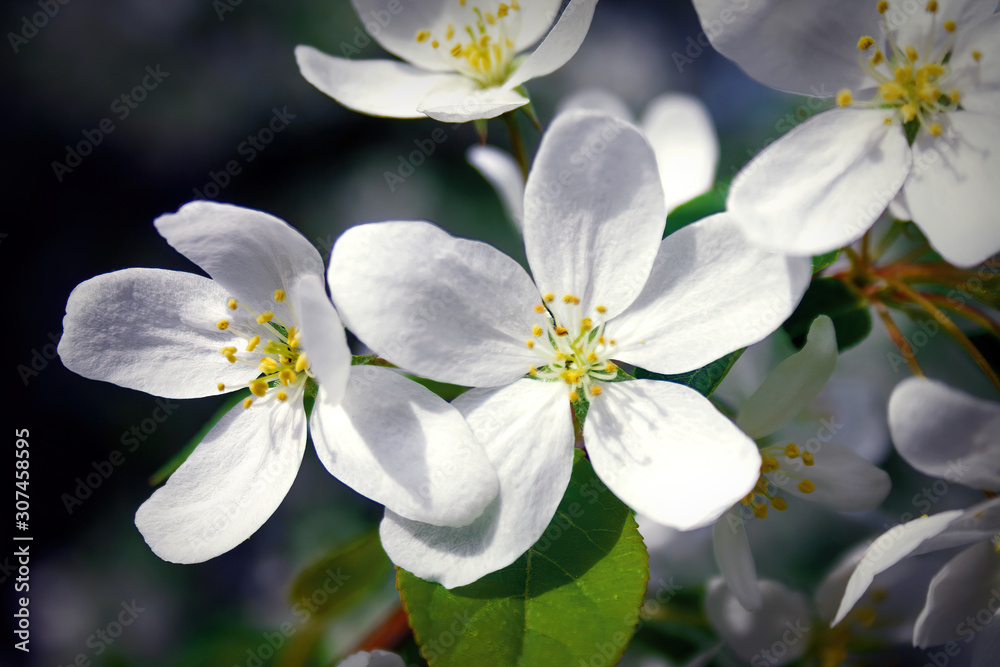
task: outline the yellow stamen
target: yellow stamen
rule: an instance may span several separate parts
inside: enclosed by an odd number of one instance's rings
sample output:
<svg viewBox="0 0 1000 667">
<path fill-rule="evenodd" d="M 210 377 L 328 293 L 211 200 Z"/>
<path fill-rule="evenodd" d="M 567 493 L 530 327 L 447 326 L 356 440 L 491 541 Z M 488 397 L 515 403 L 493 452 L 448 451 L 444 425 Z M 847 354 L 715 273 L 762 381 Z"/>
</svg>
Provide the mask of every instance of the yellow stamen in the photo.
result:
<svg viewBox="0 0 1000 667">
<path fill-rule="evenodd" d="M 295 371 L 299 373 L 307 369 L 309 366 L 307 355 L 303 352 L 298 358 L 295 365 Z"/>
<path fill-rule="evenodd" d="M 228 308 L 231 310 L 236 310 L 237 306 L 237 300 L 234 298 L 230 298 L 228 302 Z"/>
<path fill-rule="evenodd" d="M 926 11 L 930 13 L 936 13 L 939 9 L 937 0 L 929 0 L 926 6 Z"/>
<path fill-rule="evenodd" d="M 876 49 L 876 50 L 872 57 L 870 62 L 874 66 L 881 64 L 885 59 L 883 54 L 880 50 Z"/>
<path fill-rule="evenodd" d="M 436 39 L 431 42 L 432 48 L 433 48 L 437 49 L 440 45 L 440 42 Z"/>
<path fill-rule="evenodd" d="M 906 94 L 906 90 L 901 84 L 894 82 L 888 82 L 881 85 L 879 89 L 882 96 L 885 101 L 891 103 L 904 98 Z"/>
<path fill-rule="evenodd" d="M 957 90 L 955 90 L 950 93 L 949 98 L 953 104 L 958 105 L 961 99 L 961 93 Z"/>
<path fill-rule="evenodd" d="M 590 388 L 590 392 L 593 396 L 597 396 L 601 394 L 603 390 L 602 389 L 599 385 L 594 385 Z"/>
<path fill-rule="evenodd" d="M 283 369 L 279 374 L 279 380 L 283 385 L 287 386 L 295 382 L 296 378 L 296 373 L 290 369 Z"/>
<path fill-rule="evenodd" d="M 808 494 L 814 492 L 816 487 L 814 483 L 810 480 L 804 478 L 797 486 L 799 490 L 803 493 Z"/>
<path fill-rule="evenodd" d="M 452 56 L 457 58 L 462 55 L 462 48 L 461 44 L 455 44 L 450 51 Z"/>
<path fill-rule="evenodd" d="M 569 294 L 567 294 L 562 297 L 563 302 L 568 304 L 576 302 L 578 302 L 577 298 Z"/>
<path fill-rule="evenodd" d="M 534 341 L 532 340 L 527 340 L 526 342 L 526 346 L 530 349 L 534 348 Z"/>
<path fill-rule="evenodd" d="M 532 330 L 533 335 L 536 336 L 540 336 L 543 332 L 542 327 L 538 325 L 535 325 Z"/>
<path fill-rule="evenodd" d="M 871 36 L 865 35 L 858 40 L 857 46 L 858 50 L 862 51 L 866 51 L 875 45 L 875 40 Z"/>
<path fill-rule="evenodd" d="M 274 300 L 279 303 L 284 301 L 286 298 L 286 293 L 283 289 L 279 289 L 274 292 Z"/>
<path fill-rule="evenodd" d="M 532 377 L 538 376 L 537 375 L 537 368 L 533 366 L 530 366 L 528 374 Z"/>
<path fill-rule="evenodd" d="M 578 384 L 580 380 L 580 373 L 576 371 L 565 371 L 559 375 L 567 384 L 574 385 Z"/>
<path fill-rule="evenodd" d="M 799 456 L 801 452 L 797 446 L 793 443 L 789 443 L 785 448 L 784 452 L 787 458 L 793 459 Z"/>
<path fill-rule="evenodd" d="M 755 503 L 753 506 L 753 512 L 754 516 L 760 519 L 766 519 L 768 512 L 768 508 L 766 504 L 762 503 Z"/>
<path fill-rule="evenodd" d="M 609 362 L 605 368 L 605 372 L 610 373 L 615 373 L 617 372 L 617 368 L 613 362 Z"/>
<path fill-rule="evenodd" d="M 448 26 L 446 34 L 446 39 L 450 41 L 454 36 L 455 30 L 454 31 L 454 26 L 452 24 L 448 24 Z"/>
<path fill-rule="evenodd" d="M 948 20 L 944 22 L 943 26 L 946 31 L 950 33 L 954 33 L 956 29 L 956 23 L 952 20 Z"/>
<path fill-rule="evenodd" d="M 225 384 L 223 383 L 219 383 L 217 386 L 218 390 L 220 391 L 224 391 L 225 389 Z"/>
<path fill-rule="evenodd" d="M 889 8 L 889 3 L 885 0 L 881 0 L 877 5 L 877 9 L 880 14 L 884 14 Z"/>
<path fill-rule="evenodd" d="M 430 32 L 427 30 L 422 30 L 416 33 L 416 41 L 420 43 L 427 41 L 430 37 Z"/>
<path fill-rule="evenodd" d="M 218 321 L 217 326 L 219 330 L 226 330 L 229 326 L 229 321 L 223 319 L 223 320 Z"/>
<path fill-rule="evenodd" d="M 784 499 L 779 497 L 774 497 L 776 498 L 771 499 L 771 507 L 777 511 L 785 511 L 788 507 L 787 503 Z"/>
<path fill-rule="evenodd" d="M 249 386 L 251 391 L 255 396 L 262 397 L 266 394 L 268 387 L 268 383 L 263 380 L 256 380 L 251 382 Z"/>
<path fill-rule="evenodd" d="M 557 336 L 564 336 L 568 334 L 568 330 L 565 328 L 561 326 L 557 326 L 554 330 Z"/>
<path fill-rule="evenodd" d="M 811 466 L 815 464 L 814 458 L 812 453 L 808 452 L 804 452 L 801 454 L 803 463 L 807 466 Z"/>
<path fill-rule="evenodd" d="M 554 295 L 551 293 L 546 293 L 543 297 L 544 301 L 547 302 L 552 302 L 554 299 Z"/>
<path fill-rule="evenodd" d="M 982 54 L 981 52 L 977 50 L 972 52 L 972 56 L 973 58 L 976 62 L 980 62 L 982 58 Z"/>
<path fill-rule="evenodd" d="M 579 394 L 575 391 L 571 391 L 569 395 L 569 399 L 571 402 L 575 402 L 579 400 Z"/>
<path fill-rule="evenodd" d="M 276 395 L 276 396 L 279 401 L 284 402 L 288 397 L 287 393 L 283 391 L 279 391 Z"/>
<path fill-rule="evenodd" d="M 933 123 L 928 126 L 928 130 L 932 136 L 938 137 L 942 135 L 943 131 L 941 124 L 937 123 Z"/>
<path fill-rule="evenodd" d="M 246 351 L 252 352 L 260 342 L 261 336 L 257 335 L 250 339 L 249 339 Z"/>
<path fill-rule="evenodd" d="M 847 107 L 851 105 L 853 101 L 853 96 L 850 90 L 846 89 L 842 89 L 842 90 L 838 92 L 836 99 L 838 106 L 843 107 Z"/>
<path fill-rule="evenodd" d="M 905 51 L 907 58 L 911 62 L 915 62 L 919 59 L 918 53 L 915 47 L 909 44 L 905 49 Z"/>
<path fill-rule="evenodd" d="M 536 305 L 534 309 L 536 313 L 541 313 L 545 312 L 545 307 L 542 305 Z"/>
<path fill-rule="evenodd" d="M 915 119 L 919 110 L 919 107 L 915 101 L 909 101 L 900 108 L 900 112 L 902 113 L 905 122 L 910 122 Z"/>
<path fill-rule="evenodd" d="M 602 314 L 606 313 L 606 307 L 602 305 L 599 305 L 595 308 L 598 313 Z"/>
<path fill-rule="evenodd" d="M 269 311 L 262 313 L 258 316 L 256 320 L 258 324 L 264 324 L 269 322 L 273 319 L 274 315 L 272 312 Z"/>
<path fill-rule="evenodd" d="M 252 398 L 247 397 L 242 403 L 242 404 L 245 410 L 246 409 L 250 407 L 253 401 Z"/>
<path fill-rule="evenodd" d="M 590 351 L 587 356 L 587 360 L 592 363 L 594 363 L 598 361 L 598 357 L 596 353 L 592 351 Z"/>
<path fill-rule="evenodd" d="M 591 318 L 583 318 L 581 321 L 581 332 L 585 332 L 589 331 L 593 328 L 593 324 Z"/>
<path fill-rule="evenodd" d="M 498 8 L 497 13 L 497 18 L 503 18 L 507 15 L 509 11 L 509 7 L 505 3 L 501 3 Z"/>
</svg>

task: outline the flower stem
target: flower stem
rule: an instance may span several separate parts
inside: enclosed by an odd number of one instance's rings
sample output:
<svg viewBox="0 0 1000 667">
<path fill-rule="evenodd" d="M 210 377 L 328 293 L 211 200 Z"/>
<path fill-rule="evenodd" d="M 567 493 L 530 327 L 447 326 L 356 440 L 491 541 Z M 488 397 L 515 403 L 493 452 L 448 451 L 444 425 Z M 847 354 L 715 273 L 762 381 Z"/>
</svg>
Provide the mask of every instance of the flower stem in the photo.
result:
<svg viewBox="0 0 1000 667">
<path fill-rule="evenodd" d="M 523 139 L 515 111 L 505 113 L 501 117 L 506 125 L 510 139 L 512 151 L 517 162 L 520 167 L 524 180 L 527 181 L 528 172 L 530 167 Z"/>
<path fill-rule="evenodd" d="M 889 333 L 890 337 L 895 345 L 899 348 L 903 357 L 913 374 L 919 377 L 924 377 L 924 373 L 915 359 L 915 354 L 909 343 L 893 320 L 887 307 L 880 301 L 872 299 L 870 301 Z"/>
</svg>

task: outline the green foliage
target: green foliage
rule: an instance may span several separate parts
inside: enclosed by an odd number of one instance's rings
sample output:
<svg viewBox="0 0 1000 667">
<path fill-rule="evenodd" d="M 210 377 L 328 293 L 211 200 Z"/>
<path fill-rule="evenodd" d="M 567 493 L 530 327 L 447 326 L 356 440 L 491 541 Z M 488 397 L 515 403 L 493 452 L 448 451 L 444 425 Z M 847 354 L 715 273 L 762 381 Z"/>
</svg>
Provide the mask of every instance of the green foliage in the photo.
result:
<svg viewBox="0 0 1000 667">
<path fill-rule="evenodd" d="M 725 210 L 725 197 L 722 190 L 718 188 L 714 188 L 708 192 L 685 203 L 678 206 L 668 214 L 664 236 L 668 236 L 674 232 L 696 221 Z"/>
<path fill-rule="evenodd" d="M 472 584 L 450 590 L 397 568 L 397 584 L 421 651 L 431 667 L 568 665 L 591 664 L 592 658 L 608 665 L 616 664 L 633 635 L 648 578 L 647 554 L 632 513 L 599 481 L 582 452 L 577 450 L 570 484 L 552 522 L 541 539 L 514 563 Z"/>
<path fill-rule="evenodd" d="M 745 348 L 731 353 L 694 371 L 673 375 L 658 374 L 639 368 L 635 369 L 634 376 L 638 379 L 647 379 L 672 382 L 690 387 L 698 391 L 706 397 L 710 397 L 745 350 Z"/>
<path fill-rule="evenodd" d="M 813 320 L 820 314 L 826 314 L 832 319 L 836 333 L 838 349 L 842 351 L 855 345 L 865 339 L 870 332 L 872 325 L 871 316 L 867 306 L 861 298 L 841 281 L 833 278 L 818 278 L 813 280 L 798 307 L 783 325 L 795 345 L 800 348 L 805 344 L 806 335 Z"/>
<path fill-rule="evenodd" d="M 814 275 L 824 269 L 833 264 L 838 258 L 841 252 L 839 248 L 835 250 L 821 255 L 814 256 L 812 259 L 812 269 Z"/>
</svg>

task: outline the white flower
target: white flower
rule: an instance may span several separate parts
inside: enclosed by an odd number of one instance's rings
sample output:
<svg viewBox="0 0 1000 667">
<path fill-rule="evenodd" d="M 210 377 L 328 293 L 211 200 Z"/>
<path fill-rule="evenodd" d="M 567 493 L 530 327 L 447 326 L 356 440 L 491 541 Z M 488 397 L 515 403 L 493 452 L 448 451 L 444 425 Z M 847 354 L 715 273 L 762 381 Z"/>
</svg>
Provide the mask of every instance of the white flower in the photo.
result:
<svg viewBox="0 0 1000 667">
<path fill-rule="evenodd" d="M 542 535 L 569 481 L 575 438 L 570 401 L 590 401 L 582 436 L 597 475 L 626 503 L 662 523 L 686 529 L 709 523 L 752 487 L 761 463 L 755 445 L 700 394 L 682 385 L 648 380 L 615 382 L 619 361 L 666 374 L 693 370 L 767 335 L 788 317 L 809 281 L 809 264 L 753 249 L 725 215 L 713 216 L 662 239 L 665 211 L 653 151 L 636 127 L 597 112 L 573 111 L 557 117 L 543 138 L 525 190 L 524 241 L 533 279 L 513 260 L 484 244 L 455 238 L 426 222 L 391 222 L 363 225 L 347 231 L 334 247 L 329 273 L 331 291 L 351 329 L 369 346 L 404 368 L 433 379 L 476 387 L 453 402 L 472 426 L 498 471 L 501 490 L 497 501 L 469 528 L 444 531 L 387 513 L 381 529 L 384 547 L 402 567 L 450 587 L 465 584 L 512 562 Z"/>
<path fill-rule="evenodd" d="M 320 459 L 331 473 L 360 493 L 416 520 L 463 526 L 477 517 L 497 493 L 496 476 L 479 445 L 456 411 L 429 391 L 385 368 L 353 365 L 341 322 L 322 285 L 323 263 L 316 249 L 286 222 L 258 211 L 208 202 L 192 202 L 154 222 L 166 241 L 212 276 L 154 269 L 133 268 L 98 276 L 76 286 L 68 301 L 59 353 L 66 367 L 82 375 L 170 398 L 202 397 L 249 387 L 253 395 L 226 413 L 178 470 L 138 510 L 135 522 L 153 551 L 164 560 L 183 563 L 200 562 L 228 551 L 252 535 L 277 508 L 297 473 L 306 442 L 305 389 L 311 378 L 320 382 L 309 428 Z"/>
<path fill-rule="evenodd" d="M 563 66 L 577 51 L 589 28 L 598 0 L 572 0 L 556 23 L 560 0 L 421 0 L 402 4 L 385 0 L 352 0 L 360 17 L 366 22 L 373 37 L 387 50 L 406 61 L 372 60 L 351 60 L 330 56 L 308 46 L 296 47 L 296 56 L 302 76 L 316 87 L 348 108 L 367 114 L 399 118 L 430 117 L 447 123 L 492 118 L 530 102 L 517 88 L 529 80 L 547 75 Z M 533 52 L 518 56 L 545 36 Z"/>
<path fill-rule="evenodd" d="M 667 212 L 707 191 L 713 185 L 719 151 L 718 142 L 712 121 L 703 103 L 695 97 L 677 93 L 659 95 L 649 103 L 638 125 L 654 149 Z M 489 145 L 474 145 L 467 152 L 468 160 L 496 189 L 509 216 L 520 227 L 523 215 L 524 183 L 520 169 L 510 155 Z M 622 100 L 613 94 L 597 89 L 579 91 L 561 103 L 558 110 L 585 109 L 601 111 L 626 121 L 632 121 L 632 114 Z"/>
<path fill-rule="evenodd" d="M 840 511 L 858 511 L 876 508 L 888 496 L 890 481 L 888 475 L 848 448 L 833 443 L 837 430 L 825 425 L 816 425 L 817 437 L 801 448 L 793 443 L 763 445 L 760 478 L 753 490 L 716 523 L 713 532 L 716 559 L 729 587 L 747 610 L 759 609 L 762 603 L 758 587 L 755 567 L 743 519 L 743 511 L 760 519 L 767 518 L 769 509 L 784 511 L 788 506 L 782 494 L 788 494 L 813 501 Z M 812 323 L 804 348 L 782 361 L 742 406 L 735 423 L 751 437 L 760 440 L 772 434 L 807 408 L 833 374 L 838 355 L 834 326 L 829 317 L 820 316 Z"/>
<path fill-rule="evenodd" d="M 796 254 L 822 253 L 850 243 L 862 236 L 896 196 L 938 252 L 950 263 L 973 266 L 1000 250 L 1000 228 L 994 215 L 1000 204 L 996 183 L 1000 180 L 1000 19 L 993 0 L 932 0 L 919 3 L 829 0 L 771 0 L 733 11 L 726 0 L 694 0 L 704 26 L 726 12 L 731 16 L 724 30 L 708 30 L 717 49 L 763 83 L 779 89 L 816 97 L 834 97 L 841 108 L 824 112 L 790 132 L 751 161 L 734 180 L 727 206 L 757 244 Z M 905 125 L 916 135 L 909 142 Z"/>
<path fill-rule="evenodd" d="M 352 655 L 346 658 L 338 664 L 338 667 L 405 667 L 404 661 L 397 654 L 379 650 L 375 650 L 370 652 L 363 651 Z"/>
<path fill-rule="evenodd" d="M 850 577 L 834 623 L 844 617 L 870 585 L 874 576 L 912 555 L 962 546 L 967 547 L 947 563 L 932 580 L 925 603 L 913 631 L 913 643 L 921 648 L 976 634 L 1000 608 L 996 586 L 1000 576 L 1000 554 L 997 550 L 997 535 L 1000 531 L 1000 499 L 993 498 L 965 510 L 954 510 L 920 518 L 895 526 L 873 542 Z M 997 455 L 1000 450 L 1000 404 L 980 400 L 936 382 L 920 378 L 911 378 L 899 384 L 890 400 L 889 415 L 893 439 L 902 456 L 920 470 L 948 481 L 992 492 L 1000 489 Z"/>
</svg>

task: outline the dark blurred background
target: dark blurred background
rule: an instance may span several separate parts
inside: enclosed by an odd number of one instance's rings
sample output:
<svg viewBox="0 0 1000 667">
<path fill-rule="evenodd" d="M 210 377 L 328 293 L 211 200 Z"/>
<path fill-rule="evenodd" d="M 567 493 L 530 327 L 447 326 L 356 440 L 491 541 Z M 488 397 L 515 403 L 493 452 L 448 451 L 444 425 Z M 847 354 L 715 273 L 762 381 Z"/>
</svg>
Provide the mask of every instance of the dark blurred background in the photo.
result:
<svg viewBox="0 0 1000 667">
<path fill-rule="evenodd" d="M 434 121 L 369 118 L 344 109 L 300 78 L 292 52 L 305 43 L 339 56 L 364 27 L 347 0 L 316 2 L 261 0 L 106 0 L 101 2 L 36 0 L 3 3 L 2 181 L 7 212 L 0 223 L 0 254 L 8 283 L 7 366 L 12 369 L 3 410 L 6 428 L 30 431 L 30 569 L 31 654 L 17 652 L 4 640 L 5 664 L 25 664 L 204 665 L 248 664 L 248 649 L 259 645 L 264 632 L 289 618 L 288 583 L 305 564 L 377 524 L 381 510 L 328 476 L 309 447 L 296 484 L 278 512 L 256 535 L 235 550 L 202 565 L 180 566 L 162 562 L 149 551 L 133 524 L 134 511 L 151 493 L 149 477 L 183 447 L 219 406 L 221 398 L 179 401 L 161 424 L 152 420 L 159 403 L 152 396 L 80 377 L 66 370 L 55 355 L 66 299 L 75 285 L 95 275 L 137 265 L 198 271 L 156 234 L 152 219 L 202 195 L 268 211 L 298 227 L 326 257 L 335 238 L 353 223 L 394 218 L 433 220 L 455 234 L 482 239 L 521 259 L 521 246 L 490 187 L 465 161 L 465 150 L 478 139 L 471 125 L 447 129 L 447 140 L 403 183 L 390 192 L 384 174 L 438 126 Z M 723 145 L 718 177 L 723 183 L 760 147 L 815 111 L 800 99 L 766 90 L 709 49 L 688 1 L 604 0 L 583 47 L 569 65 L 548 78 L 527 84 L 542 120 L 548 120 L 561 97 L 584 87 L 600 87 L 622 96 L 638 114 L 652 97 L 669 90 L 695 93 L 709 105 Z M 392 583 L 349 622 L 326 630 L 326 660 L 333 660 L 393 605 Z M 7 636 L 14 604 L 11 546 L 0 550 Z M 112 643 L 93 635 L 123 614 L 123 605 L 143 609 Z M 374 41 L 350 57 L 390 57 Z M 502 123 L 490 122 L 490 142 L 507 146 Z M 238 175 L 221 177 L 231 160 L 239 162 Z M 524 123 L 531 146 L 538 134 Z"/>
</svg>

